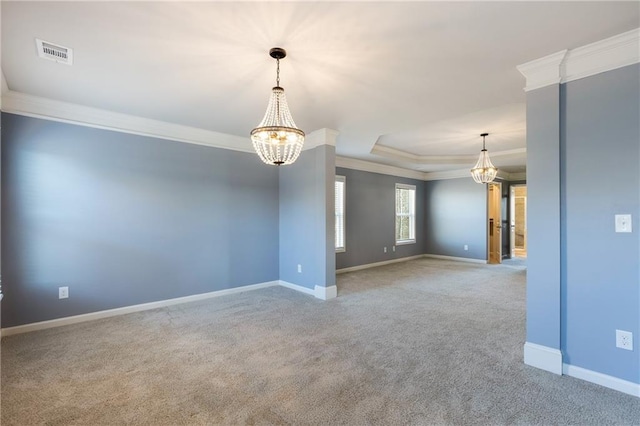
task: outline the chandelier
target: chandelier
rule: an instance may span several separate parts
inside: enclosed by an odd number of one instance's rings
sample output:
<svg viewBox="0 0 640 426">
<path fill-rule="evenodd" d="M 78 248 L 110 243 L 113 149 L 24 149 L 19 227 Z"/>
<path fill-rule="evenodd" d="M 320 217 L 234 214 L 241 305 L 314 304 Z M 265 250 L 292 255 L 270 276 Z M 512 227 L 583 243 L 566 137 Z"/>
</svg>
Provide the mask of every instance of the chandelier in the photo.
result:
<svg viewBox="0 0 640 426">
<path fill-rule="evenodd" d="M 286 50 L 276 47 L 269 50 L 269 55 L 277 61 L 277 71 L 276 86 L 273 87 L 266 112 L 260 124 L 250 134 L 254 149 L 262 161 L 267 164 L 285 165 L 294 163 L 301 151 L 306 133 L 296 127 L 288 107 L 284 90 L 280 85 L 280 59 L 286 58 Z"/>
<path fill-rule="evenodd" d="M 482 149 L 478 160 L 474 168 L 470 170 L 472 177 L 476 183 L 480 183 L 480 184 L 492 182 L 495 178 L 497 174 L 497 168 L 493 166 L 490 159 L 487 151 L 485 147 L 485 137 L 488 136 L 488 133 L 484 133 L 480 135 L 483 139 L 483 149 Z"/>
</svg>

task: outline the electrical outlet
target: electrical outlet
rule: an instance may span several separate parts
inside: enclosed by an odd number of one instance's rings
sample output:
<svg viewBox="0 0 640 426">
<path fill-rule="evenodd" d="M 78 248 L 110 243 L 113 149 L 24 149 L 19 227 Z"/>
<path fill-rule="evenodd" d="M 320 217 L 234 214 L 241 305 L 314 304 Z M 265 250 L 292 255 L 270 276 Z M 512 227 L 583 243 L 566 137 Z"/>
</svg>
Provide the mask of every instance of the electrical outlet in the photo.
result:
<svg viewBox="0 0 640 426">
<path fill-rule="evenodd" d="M 467 251 L 468 251 L 468 245 L 465 244 L 464 246 L 464 250 Z"/>
<path fill-rule="evenodd" d="M 633 350 L 633 335 L 631 332 L 620 330 L 616 330 L 616 347 L 619 348 L 629 350 Z"/>
<path fill-rule="evenodd" d="M 384 247 L 383 250 L 384 253 L 387 253 L 387 247 Z"/>
<path fill-rule="evenodd" d="M 396 246 L 392 246 L 392 251 L 395 252 L 396 250 Z"/>
<path fill-rule="evenodd" d="M 297 271 L 298 273 L 302 273 L 302 266 L 303 265 L 299 264 L 297 266 Z"/>
<path fill-rule="evenodd" d="M 67 286 L 63 286 L 65 287 L 59 287 L 59 299 L 64 299 L 69 297 L 69 287 Z"/>
</svg>

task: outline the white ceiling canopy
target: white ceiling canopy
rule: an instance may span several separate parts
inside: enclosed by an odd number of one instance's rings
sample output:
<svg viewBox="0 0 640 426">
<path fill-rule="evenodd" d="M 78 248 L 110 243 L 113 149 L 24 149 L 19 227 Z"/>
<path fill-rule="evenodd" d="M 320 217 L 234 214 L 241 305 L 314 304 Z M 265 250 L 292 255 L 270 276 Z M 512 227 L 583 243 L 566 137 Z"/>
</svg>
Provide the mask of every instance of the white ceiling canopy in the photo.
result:
<svg viewBox="0 0 640 426">
<path fill-rule="evenodd" d="M 480 133 L 488 132 L 487 147 L 497 167 L 510 171 L 522 171 L 526 154 L 524 79 L 515 66 L 555 52 L 588 44 L 639 27 L 640 2 L 625 2 L 229 2 L 2 2 L 2 70 L 10 91 L 247 138 L 263 116 L 270 89 L 275 84 L 270 47 L 284 47 L 288 54 L 282 64 L 281 77 L 296 124 L 307 133 L 322 128 L 338 129 L 337 154 L 422 171 L 441 171 L 473 167 L 481 146 Z M 61 65 L 38 57 L 35 38 L 73 49 L 73 66 Z"/>
</svg>

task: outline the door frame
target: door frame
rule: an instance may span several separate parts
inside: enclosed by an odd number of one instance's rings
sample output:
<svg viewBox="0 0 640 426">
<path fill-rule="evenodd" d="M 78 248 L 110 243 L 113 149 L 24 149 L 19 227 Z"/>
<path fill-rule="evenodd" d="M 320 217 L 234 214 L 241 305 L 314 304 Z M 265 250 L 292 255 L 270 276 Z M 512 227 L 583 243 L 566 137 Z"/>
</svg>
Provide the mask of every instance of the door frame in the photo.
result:
<svg viewBox="0 0 640 426">
<path fill-rule="evenodd" d="M 502 214 L 501 210 L 502 196 L 502 182 L 498 181 L 487 183 L 486 189 L 487 193 L 487 214 L 486 218 L 487 262 L 489 264 L 498 264 L 502 263 Z M 492 261 L 491 254 L 491 241 L 493 237 L 497 240 L 497 250 L 498 252 L 497 261 Z M 492 235 L 491 223 L 492 215 L 494 220 L 494 232 L 497 232 L 497 237 Z M 492 187 L 494 187 L 495 194 L 492 199 Z"/>
</svg>

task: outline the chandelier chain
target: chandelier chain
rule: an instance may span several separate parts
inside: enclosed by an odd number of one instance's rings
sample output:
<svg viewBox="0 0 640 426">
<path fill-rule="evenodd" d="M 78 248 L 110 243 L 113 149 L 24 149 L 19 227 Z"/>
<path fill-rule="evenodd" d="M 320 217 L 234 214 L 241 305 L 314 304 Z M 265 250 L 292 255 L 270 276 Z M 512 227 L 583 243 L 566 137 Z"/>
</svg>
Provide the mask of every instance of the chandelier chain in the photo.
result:
<svg viewBox="0 0 640 426">
<path fill-rule="evenodd" d="M 279 59 L 275 59 L 277 60 L 277 82 L 276 86 L 279 87 L 280 85 L 280 61 Z"/>
</svg>

